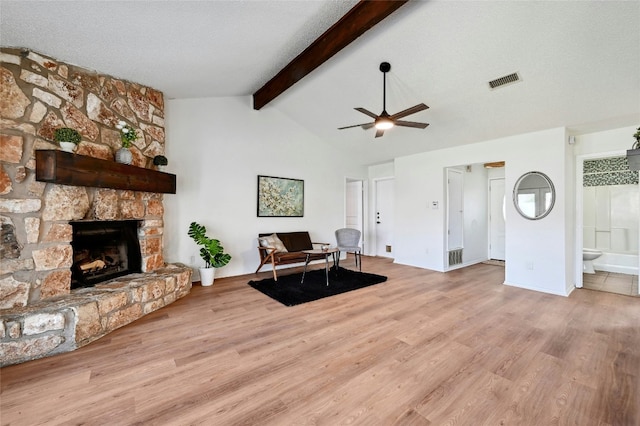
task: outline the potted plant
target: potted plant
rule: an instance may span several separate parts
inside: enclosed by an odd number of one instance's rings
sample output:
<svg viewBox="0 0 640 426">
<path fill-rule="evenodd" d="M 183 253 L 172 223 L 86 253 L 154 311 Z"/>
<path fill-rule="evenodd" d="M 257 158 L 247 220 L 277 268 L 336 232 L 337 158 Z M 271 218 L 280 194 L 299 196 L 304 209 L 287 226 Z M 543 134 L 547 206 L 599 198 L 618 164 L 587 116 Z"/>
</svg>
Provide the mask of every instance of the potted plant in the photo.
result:
<svg viewBox="0 0 640 426">
<path fill-rule="evenodd" d="M 116 151 L 115 156 L 115 161 L 124 164 L 131 164 L 132 160 L 132 154 L 129 149 L 132 143 L 138 139 L 138 135 L 135 129 L 124 121 L 119 121 L 116 127 L 120 132 L 120 137 L 122 145 L 120 149 Z"/>
<path fill-rule="evenodd" d="M 156 155 L 153 159 L 153 164 L 156 166 L 157 170 L 161 170 L 162 168 L 168 164 L 168 160 L 165 156 L 161 155 Z"/>
<path fill-rule="evenodd" d="M 637 130 L 633 136 L 636 140 L 631 149 L 627 151 L 627 160 L 630 170 L 640 170 L 640 126 Z"/>
<path fill-rule="evenodd" d="M 74 129 L 66 127 L 55 129 L 54 135 L 54 139 L 60 146 L 63 151 L 69 152 L 73 152 L 81 140 L 81 136 L 79 132 Z"/>
<path fill-rule="evenodd" d="M 206 227 L 193 221 L 189 227 L 188 235 L 200 246 L 200 256 L 205 262 L 206 268 L 199 268 L 200 272 L 201 284 L 204 286 L 212 286 L 214 279 L 214 273 L 215 269 L 227 265 L 231 259 L 230 255 L 225 253 L 221 245 L 219 240 L 210 238 L 206 236 Z"/>
</svg>

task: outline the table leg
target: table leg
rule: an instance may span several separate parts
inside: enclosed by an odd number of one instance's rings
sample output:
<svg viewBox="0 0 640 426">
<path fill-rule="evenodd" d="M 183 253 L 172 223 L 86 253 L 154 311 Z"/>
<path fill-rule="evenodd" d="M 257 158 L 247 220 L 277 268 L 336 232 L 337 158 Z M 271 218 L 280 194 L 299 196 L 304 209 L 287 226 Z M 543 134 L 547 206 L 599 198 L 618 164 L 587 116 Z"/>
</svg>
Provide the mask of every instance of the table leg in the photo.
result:
<svg viewBox="0 0 640 426">
<path fill-rule="evenodd" d="M 307 266 L 309 262 L 310 258 L 310 254 L 307 254 L 306 257 L 304 269 L 303 274 L 301 281 L 301 284 L 303 284 L 306 272 Z"/>
<path fill-rule="evenodd" d="M 329 285 L 328 274 L 328 253 L 326 253 L 325 256 L 325 267 L 326 283 L 327 287 Z"/>
</svg>

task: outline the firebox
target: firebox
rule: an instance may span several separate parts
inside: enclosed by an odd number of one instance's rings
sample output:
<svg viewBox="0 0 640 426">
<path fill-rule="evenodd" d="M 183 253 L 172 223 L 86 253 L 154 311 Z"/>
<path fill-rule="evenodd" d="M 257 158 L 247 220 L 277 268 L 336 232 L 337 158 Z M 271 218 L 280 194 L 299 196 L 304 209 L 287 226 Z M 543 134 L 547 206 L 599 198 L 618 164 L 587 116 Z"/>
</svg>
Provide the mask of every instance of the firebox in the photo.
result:
<svg viewBox="0 0 640 426">
<path fill-rule="evenodd" d="M 122 220 L 120 221 L 71 221 L 73 232 L 72 240 L 73 258 L 71 288 L 91 287 L 98 283 L 129 274 L 141 272 L 141 253 L 138 235 L 138 230 L 141 220 Z"/>
</svg>

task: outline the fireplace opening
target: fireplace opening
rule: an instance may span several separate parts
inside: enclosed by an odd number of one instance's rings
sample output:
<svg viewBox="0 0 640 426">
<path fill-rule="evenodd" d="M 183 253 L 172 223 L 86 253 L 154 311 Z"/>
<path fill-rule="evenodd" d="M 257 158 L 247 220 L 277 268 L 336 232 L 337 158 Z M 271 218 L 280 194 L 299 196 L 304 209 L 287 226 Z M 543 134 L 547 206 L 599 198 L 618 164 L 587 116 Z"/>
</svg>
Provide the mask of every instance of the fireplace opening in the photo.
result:
<svg viewBox="0 0 640 426">
<path fill-rule="evenodd" d="M 141 272 L 142 259 L 138 237 L 139 220 L 124 220 L 120 221 L 72 221 L 73 236 L 72 237 L 73 259 L 71 283 L 71 289 L 94 286 L 98 283 L 129 274 Z"/>
</svg>

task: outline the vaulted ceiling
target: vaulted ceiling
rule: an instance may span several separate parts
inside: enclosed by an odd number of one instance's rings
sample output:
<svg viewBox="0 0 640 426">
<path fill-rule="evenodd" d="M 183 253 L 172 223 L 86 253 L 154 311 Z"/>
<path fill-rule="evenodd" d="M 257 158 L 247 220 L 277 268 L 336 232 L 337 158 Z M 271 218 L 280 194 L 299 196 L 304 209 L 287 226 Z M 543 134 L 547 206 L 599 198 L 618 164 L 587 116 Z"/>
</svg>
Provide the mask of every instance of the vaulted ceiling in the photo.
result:
<svg viewBox="0 0 640 426">
<path fill-rule="evenodd" d="M 640 124 L 640 1 L 541 2 L 537 1 L 414 1 L 408 2 L 265 106 L 276 109 L 323 140 L 371 165 L 409 154 L 561 126 L 579 133 Z M 167 99 L 206 97 L 251 96 L 357 3 L 353 1 L 16 1 L 0 0 L 0 41 L 3 46 L 26 47 L 68 62 L 163 90 Z M 371 121 L 353 107 L 363 107 L 378 114 L 382 109 L 382 74 L 377 67 L 385 60 L 393 66 L 387 77 L 387 110 L 391 114 L 424 101 L 431 108 L 406 118 L 431 123 L 427 129 L 395 128 L 375 140 L 373 130 L 336 128 Z M 488 81 L 516 72 L 522 81 L 491 90 Z"/>
</svg>

